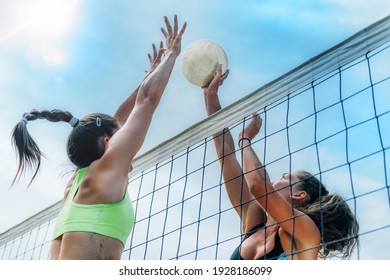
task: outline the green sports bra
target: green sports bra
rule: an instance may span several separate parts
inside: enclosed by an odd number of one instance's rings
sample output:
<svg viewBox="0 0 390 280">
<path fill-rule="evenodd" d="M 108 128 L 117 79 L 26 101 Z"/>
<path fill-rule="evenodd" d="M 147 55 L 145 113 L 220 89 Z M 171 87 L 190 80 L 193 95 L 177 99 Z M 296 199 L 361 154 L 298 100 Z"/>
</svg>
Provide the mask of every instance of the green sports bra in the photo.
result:
<svg viewBox="0 0 390 280">
<path fill-rule="evenodd" d="M 64 202 L 57 219 L 56 226 L 54 232 L 53 239 L 55 239 L 67 232 L 92 232 L 120 240 L 125 245 L 127 239 L 134 225 L 134 212 L 127 190 L 124 198 L 120 201 L 107 204 L 79 204 L 74 202 L 74 198 L 77 192 L 88 167 L 85 167 L 78 170 L 68 195 Z"/>
</svg>

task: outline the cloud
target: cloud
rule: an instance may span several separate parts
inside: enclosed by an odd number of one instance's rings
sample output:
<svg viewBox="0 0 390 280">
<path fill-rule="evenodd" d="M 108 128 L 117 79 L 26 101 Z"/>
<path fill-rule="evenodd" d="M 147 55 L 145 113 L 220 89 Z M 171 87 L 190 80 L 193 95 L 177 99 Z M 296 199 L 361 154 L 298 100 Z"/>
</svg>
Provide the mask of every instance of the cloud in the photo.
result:
<svg viewBox="0 0 390 280">
<path fill-rule="evenodd" d="M 8 15 L 3 22 L 0 32 L 0 43 L 13 49 L 17 46 L 19 46 L 18 50 L 23 52 L 27 59 L 34 63 L 42 64 L 48 66 L 64 66 L 67 62 L 67 52 L 64 47 L 67 43 L 75 28 L 80 16 L 80 7 L 82 0 L 74 0 L 70 1 L 64 0 L 57 0 L 53 1 L 45 0 L 28 1 L 24 0 L 16 2 L 9 1 L 5 4 L 3 3 L 3 9 L 2 13 Z"/>
<path fill-rule="evenodd" d="M 371 22 L 378 20 L 379 18 L 387 16 L 390 10 L 390 2 L 386 0 L 375 0 L 377 1 L 363 0 L 352 1 L 344 0 L 325 0 L 320 1 L 326 5 L 330 5 L 337 9 L 337 18 L 335 18 L 337 23 L 343 26 L 351 26 L 361 28 Z M 361 14 L 364 13 L 364 16 Z"/>
</svg>

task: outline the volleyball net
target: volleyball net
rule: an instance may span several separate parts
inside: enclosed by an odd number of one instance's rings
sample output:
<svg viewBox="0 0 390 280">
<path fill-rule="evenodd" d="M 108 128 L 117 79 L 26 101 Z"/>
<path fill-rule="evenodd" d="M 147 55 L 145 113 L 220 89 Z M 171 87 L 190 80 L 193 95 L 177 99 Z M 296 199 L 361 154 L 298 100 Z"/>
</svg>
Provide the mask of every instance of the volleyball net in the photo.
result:
<svg viewBox="0 0 390 280">
<path fill-rule="evenodd" d="M 135 211 L 135 227 L 129 237 L 122 255 L 122 259 L 229 259 L 232 252 L 240 243 L 242 235 L 239 218 L 229 201 L 226 193 L 219 160 L 214 147 L 213 136 L 228 127 L 235 140 L 253 113 L 259 113 L 263 118 L 262 132 L 253 140 L 252 145 L 272 179 L 278 179 L 282 173 L 303 170 L 310 172 L 322 181 L 330 191 L 340 194 L 344 197 L 358 219 L 360 245 L 351 259 L 390 259 L 390 246 L 383 243 L 383 236 L 390 236 L 390 197 L 388 172 L 390 165 L 390 17 L 386 17 L 259 89 L 135 159 L 129 179 L 129 192 Z M 48 259 L 52 234 L 61 203 L 60 201 L 0 235 L 0 259 Z M 240 162 L 240 152 L 237 148 L 236 155 Z"/>
</svg>

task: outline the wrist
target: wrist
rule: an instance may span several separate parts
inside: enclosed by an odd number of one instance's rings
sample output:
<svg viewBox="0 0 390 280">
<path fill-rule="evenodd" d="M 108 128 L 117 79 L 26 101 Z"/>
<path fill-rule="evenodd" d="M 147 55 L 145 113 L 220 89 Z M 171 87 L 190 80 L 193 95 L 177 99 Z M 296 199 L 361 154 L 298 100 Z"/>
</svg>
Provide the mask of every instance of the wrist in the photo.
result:
<svg viewBox="0 0 390 280">
<path fill-rule="evenodd" d="M 248 146 L 252 145 L 251 144 L 251 139 L 247 137 L 243 136 L 238 140 L 238 146 L 241 148 Z"/>
<path fill-rule="evenodd" d="M 178 56 L 178 54 L 172 50 L 165 50 L 164 55 L 166 57 L 171 57 L 176 59 Z"/>
</svg>

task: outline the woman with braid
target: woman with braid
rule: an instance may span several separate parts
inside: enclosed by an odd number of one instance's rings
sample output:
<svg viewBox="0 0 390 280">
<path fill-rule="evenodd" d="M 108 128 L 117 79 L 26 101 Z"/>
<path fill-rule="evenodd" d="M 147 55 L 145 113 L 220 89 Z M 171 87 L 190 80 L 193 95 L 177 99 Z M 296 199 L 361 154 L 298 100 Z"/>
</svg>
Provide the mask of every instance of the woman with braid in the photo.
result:
<svg viewBox="0 0 390 280">
<path fill-rule="evenodd" d="M 300 171 L 289 174 L 285 172 L 279 180 L 271 182 L 266 170 L 251 146 L 251 141 L 259 132 L 263 121 L 259 115 L 254 115 L 250 122 L 238 135 L 238 144 L 241 149 L 243 160 L 243 171 L 235 155 L 235 148 L 232 136 L 228 129 L 214 136 L 214 141 L 220 162 L 228 196 L 234 208 L 241 219 L 242 237 L 241 243 L 232 254 L 231 259 L 238 260 L 286 259 L 295 260 L 314 260 L 320 257 L 324 258 L 338 255 L 342 258 L 349 258 L 358 241 L 358 231 L 359 227 L 355 217 L 347 204 L 342 197 L 336 194 L 329 194 L 325 187 L 321 182 L 308 172 Z M 206 109 L 209 116 L 221 109 L 218 94 L 219 87 L 229 74 L 221 75 L 221 67 L 219 67 L 213 80 L 204 90 Z"/>
<path fill-rule="evenodd" d="M 98 113 L 87 115 L 79 120 L 70 113 L 57 110 L 40 112 L 35 110 L 24 114 L 22 119 L 16 126 L 13 133 L 13 141 L 19 156 L 19 166 L 14 182 L 20 177 L 27 167 L 33 167 L 35 171 L 32 180 L 34 179 L 40 166 L 41 152 L 37 145 L 26 130 L 28 122 L 38 119 L 45 119 L 53 122 L 62 121 L 67 122 L 73 127 L 68 139 L 67 148 L 67 153 L 70 160 L 77 168 L 65 191 L 64 202 L 58 217 L 54 233 L 51 251 L 51 259 L 120 259 L 124 246 L 134 224 L 134 215 L 132 206 L 127 192 L 128 174 L 131 169 L 131 163 L 143 143 L 155 110 L 158 105 L 169 79 L 176 60 L 181 51 L 181 40 L 186 28 L 186 23 L 178 31 L 178 20 L 175 14 L 173 28 L 165 16 L 166 29 L 160 28 L 166 40 L 166 49 L 160 44 L 159 51 L 153 44 L 154 56 L 148 55 L 151 62 L 151 67 L 143 81 L 118 109 L 113 117 Z"/>
</svg>

